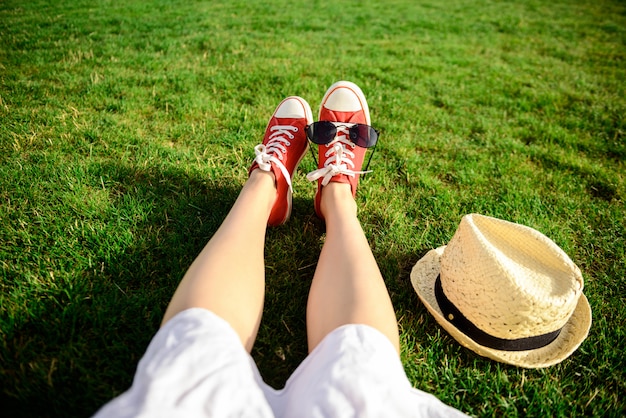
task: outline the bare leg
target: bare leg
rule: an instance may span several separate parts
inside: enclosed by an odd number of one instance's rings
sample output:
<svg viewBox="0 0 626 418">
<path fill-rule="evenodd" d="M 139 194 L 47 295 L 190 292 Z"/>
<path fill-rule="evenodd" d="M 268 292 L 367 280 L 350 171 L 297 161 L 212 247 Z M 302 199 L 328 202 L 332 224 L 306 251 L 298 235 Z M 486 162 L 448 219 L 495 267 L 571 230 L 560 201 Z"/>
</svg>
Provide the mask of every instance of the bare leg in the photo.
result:
<svg viewBox="0 0 626 418">
<path fill-rule="evenodd" d="M 264 255 L 265 234 L 269 215 L 276 197 L 276 190 L 273 173 L 255 169 L 251 174 L 231 210 L 218 230 L 195 260 L 183 278 L 171 300 L 163 319 L 162 325 L 179 312 L 192 307 L 199 307 L 208 309 L 229 322 L 238 334 L 246 349 L 250 351 L 254 343 L 262 315 L 265 286 Z"/>
<path fill-rule="evenodd" d="M 364 324 L 374 327 L 386 335 L 399 353 L 399 338 L 396 317 L 382 276 L 357 217 L 357 209 L 349 184 L 332 182 L 322 188 L 321 209 L 326 221 L 326 240 L 321 253 L 310 291 L 307 307 L 307 330 L 309 351 L 313 350 L 326 335 L 339 326 L 347 324 Z"/>
</svg>

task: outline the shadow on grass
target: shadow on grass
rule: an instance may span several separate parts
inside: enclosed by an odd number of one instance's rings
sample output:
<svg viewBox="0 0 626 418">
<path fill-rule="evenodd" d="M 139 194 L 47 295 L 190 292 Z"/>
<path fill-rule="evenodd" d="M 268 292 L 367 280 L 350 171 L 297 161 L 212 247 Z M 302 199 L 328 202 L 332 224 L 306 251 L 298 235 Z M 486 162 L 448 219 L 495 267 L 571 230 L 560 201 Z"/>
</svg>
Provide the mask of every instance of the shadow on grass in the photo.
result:
<svg viewBox="0 0 626 418">
<path fill-rule="evenodd" d="M 137 363 L 158 327 L 170 297 L 189 264 L 218 227 L 239 192 L 235 187 L 200 179 L 178 170 L 143 170 L 120 165 L 94 165 L 89 168 L 95 178 L 106 179 L 112 201 L 111 210 L 99 219 L 80 219 L 84 224 L 107 225 L 105 229 L 84 232 L 78 251 L 88 254 L 81 258 L 90 260 L 82 266 L 66 266 L 66 272 L 77 271 L 76 275 L 59 284 L 59 291 L 30 301 L 27 314 L 14 318 L 11 329 L 3 330 L 4 338 L 2 362 L 9 378 L 2 383 L 2 403 L 5 416 L 90 416 L 105 402 L 130 386 Z M 129 245 L 114 235 L 133 234 Z M 59 248 L 56 252 L 61 254 L 72 249 Z"/>
<path fill-rule="evenodd" d="M 165 309 L 178 283 L 193 260 L 220 225 L 241 189 L 229 179 L 210 180 L 173 168 L 138 168 L 121 164 L 90 165 L 89 175 L 104 182 L 110 191 L 111 207 L 97 218 L 81 219 L 85 224 L 98 224 L 105 228 L 83 236 L 76 248 L 58 248 L 57 254 L 71 251 L 84 253 L 83 260 L 90 259 L 81 266 L 68 266 L 63 272 L 70 276 L 60 282 L 58 288 L 29 302 L 28 314 L 13 318 L 10 329 L 1 330 L 5 341 L 0 348 L 0 358 L 8 379 L 1 383 L 0 401 L 7 416 L 89 416 L 105 403 L 130 387 L 137 364 L 158 328 Z M 292 219 L 286 225 L 268 230 L 266 244 L 266 296 L 264 316 L 253 355 L 265 380 L 275 387 L 282 387 L 288 377 L 307 354 L 305 319 L 306 299 L 320 249 L 324 225 L 314 215 L 311 201 L 295 197 Z M 117 236 L 126 235 L 125 241 Z M 18 276 L 15 281 L 26 280 Z"/>
</svg>

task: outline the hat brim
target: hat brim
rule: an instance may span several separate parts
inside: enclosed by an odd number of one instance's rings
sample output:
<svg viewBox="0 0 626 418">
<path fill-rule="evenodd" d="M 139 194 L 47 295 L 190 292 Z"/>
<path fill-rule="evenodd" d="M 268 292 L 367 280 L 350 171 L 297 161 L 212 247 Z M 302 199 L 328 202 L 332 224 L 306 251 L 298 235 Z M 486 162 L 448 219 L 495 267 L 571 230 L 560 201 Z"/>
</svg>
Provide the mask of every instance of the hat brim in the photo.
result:
<svg viewBox="0 0 626 418">
<path fill-rule="evenodd" d="M 420 299 L 439 324 L 460 344 L 481 355 L 497 361 L 525 368 L 543 368 L 559 363 L 572 354 L 580 345 L 588 335 L 591 324 L 591 308 L 585 295 L 581 294 L 574 312 L 555 340 L 546 346 L 538 349 L 523 351 L 505 351 L 492 349 L 478 344 L 446 320 L 437 302 L 435 295 L 435 281 L 440 272 L 440 259 L 446 247 L 442 246 L 429 252 L 414 265 L 411 274 L 411 282 Z"/>
</svg>

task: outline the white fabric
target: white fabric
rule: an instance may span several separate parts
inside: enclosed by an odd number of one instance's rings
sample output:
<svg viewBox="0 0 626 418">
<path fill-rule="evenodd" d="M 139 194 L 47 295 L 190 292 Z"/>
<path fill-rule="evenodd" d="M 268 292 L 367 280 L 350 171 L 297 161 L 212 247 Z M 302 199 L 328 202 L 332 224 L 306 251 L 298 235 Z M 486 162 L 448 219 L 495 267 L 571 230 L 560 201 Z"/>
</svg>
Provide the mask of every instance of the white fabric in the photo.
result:
<svg viewBox="0 0 626 418">
<path fill-rule="evenodd" d="M 356 416 L 379 417 L 436 417 L 465 416 L 458 411 L 444 404 L 431 395 L 411 387 L 394 348 L 384 335 L 373 328 L 363 325 L 349 325 L 338 328 L 326 337 L 292 374 L 283 390 L 276 390 L 264 383 L 253 360 L 243 347 L 237 335 L 228 323 L 210 311 L 194 308 L 180 313 L 170 320 L 155 336 L 140 362 L 131 388 L 101 408 L 94 417 L 249 417 L 351 417 Z"/>
</svg>

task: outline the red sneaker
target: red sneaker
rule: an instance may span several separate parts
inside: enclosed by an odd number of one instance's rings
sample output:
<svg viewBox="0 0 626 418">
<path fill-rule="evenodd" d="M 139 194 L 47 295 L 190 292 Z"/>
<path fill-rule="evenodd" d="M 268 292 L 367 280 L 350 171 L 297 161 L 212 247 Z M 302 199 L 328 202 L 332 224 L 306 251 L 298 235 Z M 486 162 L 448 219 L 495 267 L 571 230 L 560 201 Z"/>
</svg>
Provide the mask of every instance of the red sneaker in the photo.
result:
<svg viewBox="0 0 626 418">
<path fill-rule="evenodd" d="M 268 221 L 268 225 L 273 226 L 281 225 L 289 219 L 292 206 L 292 176 L 299 163 L 307 151 L 308 145 L 305 130 L 306 126 L 312 122 L 313 118 L 309 104 L 303 98 L 292 96 L 283 100 L 278 106 L 269 121 L 264 136 L 263 142 L 255 147 L 256 157 L 248 173 L 256 169 L 273 172 L 276 180 L 277 196 Z"/>
<path fill-rule="evenodd" d="M 318 120 L 333 122 L 337 129 L 335 138 L 325 145 L 319 145 L 319 156 L 318 169 L 307 174 L 307 178 L 311 181 L 318 180 L 318 186 L 315 198 L 315 210 L 318 216 L 323 219 L 320 207 L 322 187 L 331 182 L 338 182 L 350 184 L 353 196 L 355 197 L 360 174 L 367 173 L 361 170 L 367 148 L 360 147 L 350 140 L 349 128 L 354 124 L 361 124 L 370 125 L 370 118 L 368 105 L 362 91 L 356 84 L 346 81 L 339 81 L 331 86 L 324 95 L 320 107 Z"/>
</svg>

